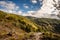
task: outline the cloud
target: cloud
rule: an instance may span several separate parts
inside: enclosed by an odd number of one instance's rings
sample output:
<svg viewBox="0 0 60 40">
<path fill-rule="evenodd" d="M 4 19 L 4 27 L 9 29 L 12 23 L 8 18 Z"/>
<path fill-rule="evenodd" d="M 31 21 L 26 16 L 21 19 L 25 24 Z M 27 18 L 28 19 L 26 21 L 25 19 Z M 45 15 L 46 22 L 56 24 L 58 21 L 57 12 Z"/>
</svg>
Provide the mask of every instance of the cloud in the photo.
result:
<svg viewBox="0 0 60 40">
<path fill-rule="evenodd" d="M 16 4 L 10 1 L 11 2 L 1 1 L 0 2 L 0 6 L 1 6 L 9 10 L 16 10 L 20 7 L 16 6 Z"/>
<path fill-rule="evenodd" d="M 36 16 L 34 15 L 36 11 L 29 11 L 26 13 L 22 15 L 25 16 Z"/>
<path fill-rule="evenodd" d="M 26 13 L 34 13 L 36 11 L 29 11 Z"/>
<path fill-rule="evenodd" d="M 20 10 L 19 12 L 18 10 L 18 15 L 22 15 L 23 12 Z"/>
<path fill-rule="evenodd" d="M 28 14 L 25 15 L 33 16 L 33 17 L 39 17 L 39 18 L 59 18 L 56 16 L 59 13 L 55 6 L 55 8 L 53 4 L 55 4 L 55 2 L 53 2 L 53 0 L 39 0 L 42 1 L 42 3 L 43 4 L 42 7 L 40 9 L 34 12 L 33 11 L 28 11 Z M 56 4 L 58 0 L 56 0 Z M 35 1 L 35 0 L 32 0 Z M 54 14 L 54 15 L 53 14 Z M 53 16 L 52 15 L 53 15 Z"/>
<path fill-rule="evenodd" d="M 41 17 L 52 18 L 59 18 L 56 16 L 58 13 L 58 9 L 57 11 L 56 6 L 55 8 L 53 4 L 54 4 L 56 3 L 52 1 L 54 0 L 44 0 L 43 3 L 42 7 L 40 7 L 42 8 L 38 10 L 35 14 L 37 17 Z M 56 14 L 53 16 L 51 16 L 51 14 Z M 36 13 L 37 13 L 37 14 L 36 15 Z"/>
<path fill-rule="evenodd" d="M 21 12 L 23 11 L 19 10 L 19 6 L 18 6 L 14 3 L 11 1 L 6 2 L 8 1 L 0 1 L 0 5 L 2 8 L 0 10 L 11 13 L 18 14 L 19 15 L 23 13 Z M 18 10 L 18 11 L 17 12 L 17 10 Z"/>
<path fill-rule="evenodd" d="M 42 1 L 43 3 L 43 0 L 39 0 L 41 6 L 42 5 L 43 5 Z"/>
<path fill-rule="evenodd" d="M 58 9 L 57 11 L 56 6 L 55 8 L 53 4 L 54 4 L 56 3 L 52 1 L 54 0 L 44 0 L 43 3 L 42 7 L 40 7 L 42 8 L 38 10 L 38 14 L 39 13 L 45 14 L 43 13 L 48 14 L 56 14 L 57 16 L 58 12 Z"/>
<path fill-rule="evenodd" d="M 45 0 L 43 1 L 43 4 L 40 10 L 40 9 L 37 11 L 38 13 L 42 13 L 42 14 L 57 14 L 58 12 L 55 6 L 55 8 L 53 4 L 56 4 L 53 2 L 53 0 Z M 54 11 L 54 12 L 53 11 Z M 52 12 L 53 12 L 53 13 Z"/>
<path fill-rule="evenodd" d="M 18 10 L 19 9 L 19 6 L 17 6 L 16 4 L 10 1 L 9 2 L 6 2 L 6 1 L 0 1 L 0 5 L 2 7 L 2 9 L 0 9 L 0 10 L 3 10 L 3 11 L 9 12 L 9 13 L 14 13 L 14 14 L 23 15 L 23 16 L 33 16 L 33 17 L 38 17 L 41 18 L 44 17 L 44 18 L 59 18 L 56 16 L 59 13 L 58 9 L 56 9 L 56 7 L 53 6 L 58 3 L 58 0 L 55 0 L 56 2 L 53 1 L 53 0 L 39 0 L 43 2 L 40 2 L 40 4 L 42 4 L 42 7 L 39 10 L 36 11 L 29 11 L 27 13 L 23 13 L 21 10 Z M 31 0 L 32 3 L 34 3 L 34 4 L 37 3 L 37 0 Z M 25 4 L 23 6 L 26 8 L 29 8 L 29 6 Z M 54 4 L 54 5 L 53 5 Z M 33 7 L 33 6 L 32 6 Z M 4 8 L 4 9 L 3 9 Z M 18 11 L 17 11 L 18 10 Z M 23 13 L 23 14 L 22 14 Z M 54 14 L 54 15 L 53 15 Z"/>
<path fill-rule="evenodd" d="M 30 1 L 34 4 L 37 3 L 37 0 L 32 0 Z"/>
<path fill-rule="evenodd" d="M 23 4 L 24 8 L 29 8 L 29 6 L 25 4 L 24 5 Z"/>
<path fill-rule="evenodd" d="M 44 0 L 39 0 L 41 2 Z"/>
</svg>

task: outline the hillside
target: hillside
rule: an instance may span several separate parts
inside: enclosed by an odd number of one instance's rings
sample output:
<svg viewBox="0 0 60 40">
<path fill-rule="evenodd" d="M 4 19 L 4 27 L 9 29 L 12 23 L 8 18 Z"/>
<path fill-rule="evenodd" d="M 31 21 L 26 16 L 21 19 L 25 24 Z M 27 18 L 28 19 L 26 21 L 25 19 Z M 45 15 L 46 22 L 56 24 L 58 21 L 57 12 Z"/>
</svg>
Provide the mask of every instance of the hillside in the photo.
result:
<svg viewBox="0 0 60 40">
<path fill-rule="evenodd" d="M 30 40 L 40 40 L 41 39 L 41 40 L 60 40 L 60 20 L 57 20 L 57 19 L 47 19 L 47 18 L 33 18 L 33 17 L 25 17 L 20 15 L 15 15 L 15 14 L 6 13 L 6 12 L 0 11 L 0 40 L 29 40 L 30 39 Z M 34 39 L 35 37 L 36 39 Z M 38 39 L 37 39 L 38 36 Z M 34 35 L 36 35 L 34 36 Z M 38 34 L 38 35 L 37 34 Z M 36 36 L 36 37 L 35 36 Z"/>
<path fill-rule="evenodd" d="M 60 33 L 60 20 L 56 19 L 46 18 L 41 18 L 29 17 L 30 16 L 26 17 L 32 21 L 38 25 L 36 26 L 39 26 L 40 31 L 44 31 L 44 32 L 48 31 L 58 33 Z M 42 29 L 41 30 L 41 28 L 42 28 Z"/>
</svg>

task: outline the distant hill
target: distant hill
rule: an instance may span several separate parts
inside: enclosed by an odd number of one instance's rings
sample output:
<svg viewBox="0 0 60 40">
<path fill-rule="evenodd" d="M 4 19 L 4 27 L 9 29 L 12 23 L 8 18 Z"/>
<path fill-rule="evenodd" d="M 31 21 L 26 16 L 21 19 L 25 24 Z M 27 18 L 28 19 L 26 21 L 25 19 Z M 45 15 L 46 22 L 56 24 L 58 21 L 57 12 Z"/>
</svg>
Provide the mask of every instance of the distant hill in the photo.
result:
<svg viewBox="0 0 60 40">
<path fill-rule="evenodd" d="M 59 40 L 60 37 L 60 20 L 57 20 L 57 19 L 47 19 L 47 18 L 35 18 L 35 17 L 25 17 L 20 15 L 15 15 L 15 14 L 6 13 L 6 12 L 0 11 L 0 38 L 2 40 L 6 39 L 6 40 L 28 40 L 30 38 L 31 40 L 34 39 L 32 36 L 34 35 L 34 33 L 37 33 L 38 34 L 38 33 L 42 33 L 43 35 L 41 35 L 42 36 L 42 40 L 44 40 L 43 38 L 45 37 L 46 40 L 47 40 L 47 37 L 49 39 L 50 38 L 52 40 L 52 38 L 49 37 L 49 35 L 52 35 L 53 36 L 53 39 L 55 38 L 53 35 L 57 36 L 57 38 L 56 39 L 58 39 Z M 32 37 L 32 39 L 30 37 Z M 50 34 L 50 33 L 52 33 Z M 46 35 L 46 34 L 48 34 Z M 44 35 L 44 37 L 43 36 Z M 47 36 L 48 35 L 48 36 Z M 29 37 L 30 36 L 30 37 Z"/>
<path fill-rule="evenodd" d="M 45 31 L 49 31 L 57 33 L 60 33 L 60 20 L 47 18 L 40 18 L 30 17 L 26 17 L 38 25 L 41 32 L 42 30 Z M 43 30 L 40 29 L 41 27 L 42 29 Z"/>
</svg>

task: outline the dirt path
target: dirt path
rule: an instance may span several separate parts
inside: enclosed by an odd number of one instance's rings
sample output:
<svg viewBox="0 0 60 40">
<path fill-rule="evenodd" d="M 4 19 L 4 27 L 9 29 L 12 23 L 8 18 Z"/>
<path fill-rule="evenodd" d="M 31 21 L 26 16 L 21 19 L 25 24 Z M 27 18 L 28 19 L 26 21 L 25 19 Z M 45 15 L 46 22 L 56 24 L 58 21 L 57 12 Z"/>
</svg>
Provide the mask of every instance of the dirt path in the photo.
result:
<svg viewBox="0 0 60 40">
<path fill-rule="evenodd" d="M 36 40 L 40 40 L 41 34 L 43 33 L 40 32 L 38 33 L 34 33 Z"/>
</svg>

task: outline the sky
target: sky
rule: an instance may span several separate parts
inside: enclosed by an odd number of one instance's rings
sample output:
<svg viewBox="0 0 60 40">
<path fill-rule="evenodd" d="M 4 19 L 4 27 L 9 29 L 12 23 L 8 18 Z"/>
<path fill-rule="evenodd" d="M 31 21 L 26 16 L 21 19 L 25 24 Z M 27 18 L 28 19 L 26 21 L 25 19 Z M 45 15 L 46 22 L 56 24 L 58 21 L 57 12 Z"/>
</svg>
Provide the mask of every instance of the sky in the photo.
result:
<svg viewBox="0 0 60 40">
<path fill-rule="evenodd" d="M 58 1 L 59 0 L 0 0 L 0 10 L 11 13 L 19 15 L 28 16 L 39 17 L 39 18 L 43 17 L 50 18 L 57 18 L 59 17 L 55 16 L 59 14 L 59 10 L 55 7 L 54 6 L 56 3 L 57 5 L 56 4 L 57 8 L 59 6 Z M 52 15 L 53 15 L 53 16 L 52 17 Z"/>
<path fill-rule="evenodd" d="M 11 13 L 23 13 L 21 12 L 26 13 L 30 11 L 33 11 L 31 12 L 36 11 L 40 9 L 42 5 L 42 1 L 40 0 L 0 0 L 0 10 L 7 11 Z"/>
</svg>

